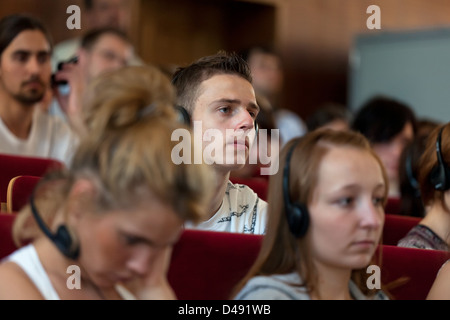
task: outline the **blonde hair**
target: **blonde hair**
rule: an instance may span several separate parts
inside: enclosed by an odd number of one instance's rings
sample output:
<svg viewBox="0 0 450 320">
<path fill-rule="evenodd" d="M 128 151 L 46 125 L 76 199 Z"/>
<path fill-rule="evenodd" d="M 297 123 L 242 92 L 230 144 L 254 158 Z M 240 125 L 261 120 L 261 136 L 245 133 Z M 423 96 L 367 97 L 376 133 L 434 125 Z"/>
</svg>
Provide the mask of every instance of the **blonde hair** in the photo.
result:
<svg viewBox="0 0 450 320">
<path fill-rule="evenodd" d="M 187 126 L 179 122 L 174 107 L 175 92 L 168 78 L 156 68 L 148 66 L 133 66 L 104 74 L 99 77 L 89 86 L 85 99 L 85 122 L 88 129 L 87 133 L 80 141 L 69 170 L 51 175 L 45 178 L 40 185 L 47 188 L 37 187 L 36 200 L 45 221 L 49 224 L 56 214 L 57 209 L 65 207 L 65 200 L 72 185 L 79 178 L 89 179 L 96 186 L 97 190 L 94 200 L 83 205 L 96 211 L 106 211 L 112 208 L 131 208 L 141 200 L 146 198 L 150 192 L 163 202 L 172 206 L 181 220 L 198 222 L 206 212 L 210 197 L 209 186 L 211 176 L 208 167 L 202 164 L 175 164 L 171 158 L 173 149 L 178 142 L 171 140 L 173 131 L 180 128 L 190 130 Z M 30 215 L 30 208 L 25 208 L 20 214 L 14 226 L 14 235 L 16 243 L 22 243 L 36 236 L 36 224 L 33 231 L 27 231 L 27 219 Z"/>
<path fill-rule="evenodd" d="M 268 228 L 258 257 L 246 276 L 236 287 L 234 292 L 238 293 L 250 278 L 259 275 L 285 274 L 297 271 L 303 281 L 303 285 L 312 293 L 317 287 L 317 275 L 311 257 L 308 233 L 303 237 L 299 239 L 292 234 L 289 228 L 285 212 L 283 183 L 284 169 L 288 151 L 293 147 L 289 178 L 289 196 L 292 203 L 298 203 L 309 204 L 312 200 L 313 192 L 317 185 L 319 166 L 324 156 L 331 148 L 348 146 L 369 152 L 377 161 L 382 171 L 383 179 L 386 185 L 384 198 L 387 198 L 388 180 L 383 164 L 371 147 L 367 139 L 359 133 L 351 131 L 338 131 L 326 129 L 309 132 L 301 138 L 292 140 L 285 145 L 280 154 L 280 164 L 284 164 L 276 174 L 270 177 L 268 196 Z M 364 280 L 367 276 L 365 270 L 353 270 L 352 278 L 362 291 L 367 293 L 367 287 Z"/>
</svg>

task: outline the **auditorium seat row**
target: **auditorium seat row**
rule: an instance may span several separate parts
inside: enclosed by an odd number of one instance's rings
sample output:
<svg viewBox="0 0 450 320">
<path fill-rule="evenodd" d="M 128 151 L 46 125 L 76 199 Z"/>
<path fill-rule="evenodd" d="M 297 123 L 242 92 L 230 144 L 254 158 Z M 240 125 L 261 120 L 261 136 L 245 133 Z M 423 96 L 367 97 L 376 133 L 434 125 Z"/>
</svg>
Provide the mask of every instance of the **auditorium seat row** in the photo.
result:
<svg viewBox="0 0 450 320">
<path fill-rule="evenodd" d="M 262 236 L 191 230 L 185 230 L 174 249 L 168 277 L 179 299 L 207 300 L 212 299 L 228 299 L 233 287 L 245 274 L 257 256 L 262 240 Z M 383 283 L 390 283 L 394 280 L 408 278 L 406 282 L 388 291 L 397 299 L 424 299 L 439 268 L 448 257 L 448 253 L 439 251 L 403 248 L 396 247 L 397 242 L 414 226 L 421 220 L 417 218 L 397 215 L 398 201 L 391 199 L 386 208 L 386 217 L 383 233 L 383 244 L 377 247 L 383 258 L 381 269 Z M 0 259 L 11 253 L 16 248 L 12 240 L 11 228 L 17 212 L 28 200 L 31 191 L 44 173 L 53 168 L 61 168 L 62 164 L 54 160 L 4 155 L 0 154 L 0 163 L 8 163 L 0 167 L 0 200 L 3 212 L 9 209 L 8 213 L 0 213 Z M 232 182 L 247 184 L 263 199 L 267 200 L 268 180 L 256 179 L 246 180 L 236 179 Z"/>
<path fill-rule="evenodd" d="M 169 282 L 173 288 L 179 300 L 219 300 L 228 299 L 235 284 L 243 277 L 257 257 L 263 237 L 258 235 L 192 230 L 184 230 L 174 249 L 168 275 Z M 397 280 L 405 280 L 405 282 L 388 291 L 394 299 L 409 300 L 421 300 L 425 298 L 440 267 L 449 257 L 448 252 L 433 250 L 403 248 L 391 245 L 379 245 L 377 255 L 381 249 L 382 259 L 380 267 L 382 284 L 390 284 Z M 11 236 L 11 226 L 17 214 L 0 213 L 0 259 L 7 255 L 16 249 Z"/>
</svg>

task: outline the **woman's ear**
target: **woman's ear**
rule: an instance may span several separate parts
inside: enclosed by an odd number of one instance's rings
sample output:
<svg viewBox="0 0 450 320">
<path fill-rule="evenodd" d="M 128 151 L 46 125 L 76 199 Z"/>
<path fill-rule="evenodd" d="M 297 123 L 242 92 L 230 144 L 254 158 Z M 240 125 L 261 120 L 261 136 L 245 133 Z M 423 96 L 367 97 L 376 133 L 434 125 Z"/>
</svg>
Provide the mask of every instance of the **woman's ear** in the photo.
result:
<svg viewBox="0 0 450 320">
<path fill-rule="evenodd" d="M 80 179 L 75 181 L 68 195 L 67 208 L 71 218 L 79 218 L 83 212 L 89 211 L 89 207 L 92 203 L 97 194 L 97 189 L 92 181 L 85 179 Z"/>
</svg>

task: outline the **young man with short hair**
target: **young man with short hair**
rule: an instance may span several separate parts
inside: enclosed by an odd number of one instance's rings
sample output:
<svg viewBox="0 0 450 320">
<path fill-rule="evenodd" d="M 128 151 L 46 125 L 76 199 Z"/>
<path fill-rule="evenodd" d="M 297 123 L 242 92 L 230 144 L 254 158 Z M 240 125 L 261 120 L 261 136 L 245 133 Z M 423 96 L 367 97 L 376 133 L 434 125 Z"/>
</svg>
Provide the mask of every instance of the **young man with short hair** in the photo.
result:
<svg viewBox="0 0 450 320">
<path fill-rule="evenodd" d="M 201 126 L 203 149 L 203 160 L 211 164 L 214 170 L 216 183 L 212 188 L 216 189 L 210 208 L 210 215 L 195 228 L 206 230 L 258 234 L 265 234 L 267 203 L 258 197 L 256 193 L 247 186 L 231 183 L 229 179 L 231 171 L 242 167 L 249 155 L 249 151 L 255 139 L 255 120 L 259 110 L 254 91 L 250 71 L 246 62 L 238 55 L 221 52 L 215 55 L 204 57 L 186 67 L 178 69 L 174 75 L 172 81 L 176 88 L 178 96 L 177 103 L 189 112 L 196 133 L 196 127 Z M 211 139 L 207 138 L 211 132 L 220 134 L 223 139 L 216 137 Z M 214 149 L 215 153 L 207 152 Z"/>
</svg>

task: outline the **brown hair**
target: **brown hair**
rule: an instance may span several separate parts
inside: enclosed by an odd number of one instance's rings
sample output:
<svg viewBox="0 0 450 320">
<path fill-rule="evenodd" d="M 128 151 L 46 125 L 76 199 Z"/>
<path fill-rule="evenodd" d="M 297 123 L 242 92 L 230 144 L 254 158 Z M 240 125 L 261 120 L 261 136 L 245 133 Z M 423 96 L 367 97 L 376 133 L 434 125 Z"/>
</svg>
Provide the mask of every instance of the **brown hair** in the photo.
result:
<svg viewBox="0 0 450 320">
<path fill-rule="evenodd" d="M 418 173 L 418 182 L 419 182 L 422 200 L 425 207 L 432 204 L 434 201 L 438 201 L 442 203 L 443 207 L 445 207 L 444 195 L 443 191 L 436 190 L 430 181 L 430 176 L 431 172 L 438 164 L 436 145 L 436 143 L 439 131 L 443 128 L 441 140 L 441 149 L 442 158 L 446 166 L 449 167 L 450 159 L 450 140 L 449 136 L 450 130 L 450 123 L 437 126 L 429 135 L 427 141 L 425 150 L 420 158 Z"/>
<path fill-rule="evenodd" d="M 177 104 L 183 107 L 191 114 L 192 114 L 199 88 L 202 82 L 216 75 L 223 74 L 237 75 L 252 83 L 252 79 L 250 70 L 246 61 L 240 56 L 235 53 L 229 53 L 221 51 L 214 55 L 203 57 L 186 67 L 181 67 L 177 69 L 173 76 L 172 81 L 177 91 Z"/>
<path fill-rule="evenodd" d="M 13 14 L 0 19 L 0 57 L 3 53 L 3 52 L 18 35 L 24 31 L 31 30 L 37 30 L 41 31 L 44 35 L 50 47 L 53 48 L 53 41 L 49 31 L 39 18 L 26 14 Z"/>
<path fill-rule="evenodd" d="M 86 120 L 88 134 L 81 139 L 70 169 L 65 172 L 59 172 L 50 179 L 54 183 L 47 183 L 45 188 L 38 188 L 36 202 L 47 223 L 51 222 L 58 209 L 64 208 L 67 195 L 73 184 L 79 178 L 89 179 L 96 187 L 96 194 L 83 205 L 88 210 L 103 212 L 113 208 L 131 208 L 147 197 L 150 192 L 163 202 L 172 206 L 182 221 L 191 220 L 197 223 L 205 213 L 209 200 L 209 168 L 202 164 L 175 164 L 172 160 L 172 149 L 179 143 L 170 139 L 175 129 L 190 129 L 179 122 L 173 106 L 175 94 L 169 79 L 156 68 L 148 66 L 134 66 L 121 69 L 103 74 L 94 80 L 88 89 L 85 102 Z M 15 242 L 22 242 L 34 237 L 36 233 L 26 231 L 23 227 L 31 211 L 26 207 L 19 215 L 24 214 L 25 218 L 17 219 L 15 227 Z"/>
<path fill-rule="evenodd" d="M 294 237 L 290 231 L 285 214 L 283 192 L 283 166 L 279 171 L 270 178 L 268 194 L 268 228 L 258 257 L 248 273 L 236 288 L 235 293 L 239 292 L 250 278 L 259 275 L 286 274 L 294 271 L 298 272 L 309 292 L 314 291 L 317 285 L 317 275 L 312 265 L 308 232 L 305 237 L 298 239 Z M 371 148 L 367 139 L 361 134 L 351 131 L 336 131 L 328 129 L 309 132 L 303 137 L 291 140 L 283 148 L 280 154 L 280 164 L 284 164 L 289 150 L 294 146 L 291 161 L 295 166 L 291 165 L 289 179 L 289 196 L 292 202 L 297 202 L 307 204 L 312 201 L 313 192 L 317 185 L 319 165 L 327 152 L 332 148 L 348 146 L 369 152 L 376 160 L 380 166 L 386 186 L 385 193 L 385 198 L 387 197 L 388 179 L 381 161 Z M 367 277 L 366 270 L 354 270 L 351 277 L 365 294 L 368 290 L 363 281 Z"/>
<path fill-rule="evenodd" d="M 126 33 L 119 29 L 114 27 L 101 27 L 103 28 L 98 28 L 90 30 L 82 36 L 80 47 L 90 52 L 100 39 L 103 35 L 112 35 L 117 37 L 123 41 L 131 46 L 131 42 Z"/>
</svg>

